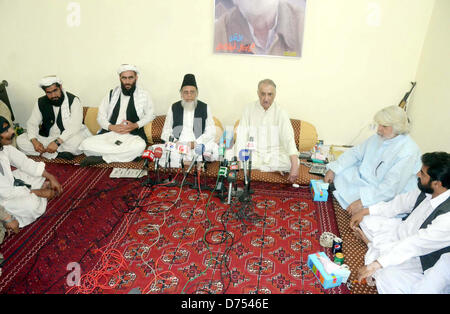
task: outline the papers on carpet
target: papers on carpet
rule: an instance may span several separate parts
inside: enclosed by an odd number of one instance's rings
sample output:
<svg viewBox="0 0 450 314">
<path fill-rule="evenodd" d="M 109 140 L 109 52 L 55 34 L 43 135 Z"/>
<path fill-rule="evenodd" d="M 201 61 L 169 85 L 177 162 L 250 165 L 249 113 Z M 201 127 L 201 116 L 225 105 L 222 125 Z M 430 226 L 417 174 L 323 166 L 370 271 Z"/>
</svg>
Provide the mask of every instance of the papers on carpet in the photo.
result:
<svg viewBox="0 0 450 314">
<path fill-rule="evenodd" d="M 147 175 L 147 170 L 138 169 L 120 168 L 113 168 L 113 169 L 110 175 L 110 178 L 141 178 Z"/>
</svg>

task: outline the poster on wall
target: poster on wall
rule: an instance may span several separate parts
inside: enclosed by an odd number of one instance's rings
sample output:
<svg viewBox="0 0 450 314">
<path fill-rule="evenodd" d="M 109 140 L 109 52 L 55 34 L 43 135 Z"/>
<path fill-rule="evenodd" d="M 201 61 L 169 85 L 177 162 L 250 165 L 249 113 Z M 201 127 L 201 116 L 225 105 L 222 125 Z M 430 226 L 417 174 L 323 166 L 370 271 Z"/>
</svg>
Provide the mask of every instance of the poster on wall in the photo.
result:
<svg viewBox="0 0 450 314">
<path fill-rule="evenodd" d="M 214 53 L 244 54 L 266 56 L 301 57 L 302 51 L 306 2 L 306 0 L 215 0 L 215 8 Z"/>
</svg>

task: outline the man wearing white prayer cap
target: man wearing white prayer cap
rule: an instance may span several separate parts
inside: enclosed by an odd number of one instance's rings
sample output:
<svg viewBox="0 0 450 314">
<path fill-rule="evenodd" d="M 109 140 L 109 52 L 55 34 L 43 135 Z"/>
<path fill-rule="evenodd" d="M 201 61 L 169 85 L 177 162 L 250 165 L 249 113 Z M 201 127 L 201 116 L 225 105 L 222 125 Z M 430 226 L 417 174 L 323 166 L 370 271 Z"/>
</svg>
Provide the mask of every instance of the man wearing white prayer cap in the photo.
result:
<svg viewBox="0 0 450 314">
<path fill-rule="evenodd" d="M 80 148 L 87 157 L 81 162 L 80 166 L 88 166 L 106 162 L 106 163 L 117 162 L 130 162 L 141 156 L 147 144 L 147 138 L 143 127 L 154 119 L 153 107 L 153 103 L 149 93 L 137 85 L 138 76 L 139 72 L 135 65 L 124 64 L 119 67 L 118 72 L 120 81 L 120 85 L 111 90 L 103 99 L 98 109 L 97 121 L 102 129 L 95 136 L 88 138 L 81 143 Z"/>
<path fill-rule="evenodd" d="M 27 132 L 21 135 L 17 139 L 17 147 L 27 155 L 42 156 L 49 159 L 60 158 L 69 160 L 82 153 L 78 148 L 81 142 L 86 138 L 91 135 L 88 129 L 83 123 L 83 109 L 79 98 L 71 93 L 65 91 L 62 86 L 62 80 L 58 77 L 54 75 L 42 78 L 38 86 L 43 89 L 46 95 L 39 98 L 27 123 Z"/>
</svg>

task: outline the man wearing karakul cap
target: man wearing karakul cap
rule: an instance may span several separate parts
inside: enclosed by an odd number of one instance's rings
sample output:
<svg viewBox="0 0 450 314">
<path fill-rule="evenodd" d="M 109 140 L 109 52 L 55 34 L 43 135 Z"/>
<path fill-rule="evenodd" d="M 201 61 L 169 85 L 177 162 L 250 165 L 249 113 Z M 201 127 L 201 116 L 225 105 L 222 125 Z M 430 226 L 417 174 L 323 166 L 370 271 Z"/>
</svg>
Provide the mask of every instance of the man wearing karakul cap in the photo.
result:
<svg viewBox="0 0 450 314">
<path fill-rule="evenodd" d="M 21 135 L 17 139 L 17 147 L 26 154 L 36 156 L 41 155 L 46 158 L 53 159 L 57 157 L 67 159 L 73 159 L 75 155 L 79 155 L 82 153 L 78 148 L 81 142 L 87 137 L 91 135 L 89 131 L 83 123 L 83 109 L 78 97 L 64 90 L 62 86 L 62 81 L 56 76 L 47 76 L 40 80 L 39 86 L 45 91 L 46 95 L 39 98 L 27 123 L 27 132 Z"/>
<path fill-rule="evenodd" d="M 87 139 L 81 143 L 80 148 L 88 158 L 82 161 L 81 166 L 87 166 L 101 163 L 122 162 L 130 162 L 140 156 L 146 147 L 147 143 L 147 138 L 143 127 L 154 119 L 153 106 L 152 100 L 148 92 L 136 85 L 139 73 L 135 65 L 123 64 L 118 69 L 119 78 L 121 84 L 110 91 L 103 99 L 99 107 L 97 121 L 102 128 L 97 135 Z"/>
<path fill-rule="evenodd" d="M 199 145 L 203 146 L 204 156 L 207 156 L 208 161 L 218 160 L 218 146 L 215 142 L 216 130 L 214 121 L 210 106 L 198 99 L 198 90 L 196 80 L 194 74 L 186 74 L 183 79 L 180 91 L 181 100 L 177 101 L 168 110 L 161 137 L 166 143 L 172 136 L 177 144 L 184 144 L 188 147 L 184 158 L 190 161 L 194 155 L 195 151 L 195 147 Z M 174 167 L 179 167 L 180 163 L 180 155 L 177 150 L 171 153 L 171 162 L 169 166 Z M 160 163 L 165 163 L 165 154 L 160 160 Z"/>
</svg>

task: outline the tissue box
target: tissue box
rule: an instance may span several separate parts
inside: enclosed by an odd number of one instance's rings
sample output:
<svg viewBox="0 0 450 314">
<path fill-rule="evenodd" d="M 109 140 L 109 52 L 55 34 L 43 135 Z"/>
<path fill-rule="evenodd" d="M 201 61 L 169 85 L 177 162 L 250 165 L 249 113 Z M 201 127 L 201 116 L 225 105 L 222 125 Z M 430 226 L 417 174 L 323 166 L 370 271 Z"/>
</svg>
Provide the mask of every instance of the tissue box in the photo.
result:
<svg viewBox="0 0 450 314">
<path fill-rule="evenodd" d="M 328 256 L 323 252 L 313 254 L 309 255 L 307 263 L 308 266 L 320 282 L 324 289 L 332 288 L 338 286 L 342 283 L 342 277 L 332 274 L 328 274 L 323 267 L 318 258 L 319 255 L 329 260 Z"/>
<path fill-rule="evenodd" d="M 313 200 L 316 201 L 327 201 L 328 197 L 328 190 L 323 188 L 322 185 L 326 184 L 322 181 L 324 180 L 310 180 L 310 186 L 311 192 L 313 196 Z"/>
</svg>

